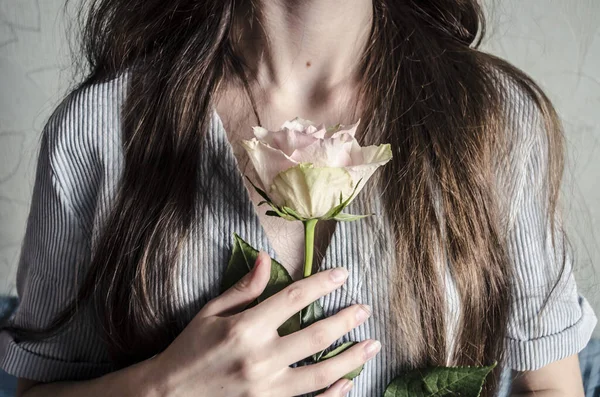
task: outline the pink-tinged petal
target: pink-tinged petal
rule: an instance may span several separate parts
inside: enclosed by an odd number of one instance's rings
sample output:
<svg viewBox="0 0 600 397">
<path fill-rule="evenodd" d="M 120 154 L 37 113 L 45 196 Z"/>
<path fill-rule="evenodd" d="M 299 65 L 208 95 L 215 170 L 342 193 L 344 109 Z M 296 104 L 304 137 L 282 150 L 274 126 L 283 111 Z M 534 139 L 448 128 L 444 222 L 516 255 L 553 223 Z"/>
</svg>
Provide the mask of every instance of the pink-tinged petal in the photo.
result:
<svg viewBox="0 0 600 397">
<path fill-rule="evenodd" d="M 349 135 L 353 138 L 355 137 L 356 131 L 358 126 L 360 122 L 360 118 L 356 123 L 347 126 L 345 125 L 340 125 L 339 129 L 336 131 L 334 131 L 331 137 L 334 138 L 340 137 L 343 135 Z"/>
<path fill-rule="evenodd" d="M 304 131 L 308 128 L 315 125 L 312 121 L 298 117 L 294 118 L 294 119 L 287 121 L 284 122 L 281 127 L 281 130 L 286 129 L 298 131 Z"/>
<path fill-rule="evenodd" d="M 375 146 L 370 146 L 362 148 L 362 154 L 365 160 L 363 164 L 354 165 L 344 168 L 349 172 L 352 177 L 353 183 L 358 184 L 357 193 L 360 192 L 366 183 L 377 169 L 391 160 L 392 156 L 391 146 L 388 143 L 383 145 Z"/>
<path fill-rule="evenodd" d="M 321 217 L 334 207 L 339 204 L 340 193 L 344 200 L 351 195 L 353 190 L 353 185 L 350 174 L 342 168 L 330 167 L 315 167 L 311 164 L 300 164 L 281 173 L 275 178 L 270 190 L 272 194 L 271 197 L 276 205 L 290 207 L 305 219 L 312 219 Z"/>
<path fill-rule="evenodd" d="M 314 137 L 319 139 L 323 139 L 326 138 L 326 134 L 327 132 L 326 128 L 324 124 L 321 124 L 309 130 L 307 130 L 307 133 Z"/>
<path fill-rule="evenodd" d="M 362 149 L 356 140 L 354 139 L 352 143 L 352 144 L 350 152 L 351 161 L 351 165 L 359 165 L 364 163 L 364 157 L 362 151 Z"/>
<path fill-rule="evenodd" d="M 263 127 L 259 126 L 255 126 L 253 127 L 252 127 L 254 135 L 258 140 L 265 140 L 271 133 L 270 131 Z"/>
<path fill-rule="evenodd" d="M 304 148 L 314 143 L 318 139 L 314 137 L 297 131 L 289 131 L 289 130 L 274 135 L 275 140 L 278 142 L 281 148 L 288 156 L 292 154 L 295 150 Z"/>
<path fill-rule="evenodd" d="M 354 136 L 360 122 L 347 126 L 339 124 L 328 128 L 323 124 L 316 126 L 312 122 L 298 117 L 285 123 L 280 131 L 270 131 L 261 127 L 254 127 L 255 138 L 250 141 L 244 141 L 244 145 L 266 191 L 277 205 L 290 207 L 304 218 L 316 218 L 324 216 L 335 206 L 339 204 L 340 194 L 345 201 L 354 192 L 359 193 L 376 170 L 392 158 L 392 152 L 389 144 L 361 148 Z"/>
<path fill-rule="evenodd" d="M 318 138 L 315 134 L 322 129 L 322 124 L 318 126 L 312 125 L 308 127 L 307 127 L 305 131 L 303 131 L 304 134 L 314 136 L 312 137 Z"/>
<path fill-rule="evenodd" d="M 295 161 L 299 163 L 312 163 L 316 166 L 339 167 L 344 167 L 352 165 L 352 160 L 350 153 L 352 146 L 352 141 L 344 142 L 340 140 L 330 139 L 326 139 L 324 140 L 318 140 L 306 147 L 295 151 L 290 157 Z"/>
<path fill-rule="evenodd" d="M 305 147 L 313 143 L 317 138 L 307 135 L 300 131 L 292 130 L 286 128 L 280 131 L 269 131 L 262 127 L 253 127 L 254 134 L 256 138 L 274 148 L 282 151 L 288 156 L 292 154 L 295 149 Z"/>
<path fill-rule="evenodd" d="M 242 144 L 247 152 L 252 163 L 261 181 L 263 187 L 267 190 L 269 186 L 271 186 L 273 179 L 281 172 L 297 165 L 297 163 L 287 156 L 283 152 L 257 140 L 255 137 L 251 140 L 242 140 Z"/>
</svg>

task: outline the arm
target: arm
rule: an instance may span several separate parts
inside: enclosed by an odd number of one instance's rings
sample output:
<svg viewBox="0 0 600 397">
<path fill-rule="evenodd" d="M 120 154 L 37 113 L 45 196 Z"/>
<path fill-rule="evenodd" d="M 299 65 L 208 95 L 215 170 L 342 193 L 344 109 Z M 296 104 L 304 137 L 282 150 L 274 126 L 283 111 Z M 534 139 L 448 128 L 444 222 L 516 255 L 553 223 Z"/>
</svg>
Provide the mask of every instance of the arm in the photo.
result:
<svg viewBox="0 0 600 397">
<path fill-rule="evenodd" d="M 343 378 L 345 374 L 363 365 L 377 354 L 381 345 L 373 340 L 363 340 L 337 356 L 309 366 L 290 368 L 291 364 L 327 348 L 342 336 L 368 319 L 370 311 L 367 307 L 356 304 L 300 330 L 282 337 L 276 331 L 286 320 L 314 301 L 340 287 L 347 280 L 348 272 L 342 268 L 327 270 L 295 282 L 276 294 L 248 309 L 243 309 L 262 294 L 270 278 L 271 260 L 264 252 L 257 259 L 254 268 L 232 287 L 206 304 L 186 327 L 164 351 L 143 362 L 92 380 L 72 382 L 61 381 L 43 384 L 20 378 L 17 395 L 21 397 L 122 396 L 158 397 L 165 396 L 231 397 L 250 396 L 291 396 L 302 395 L 329 387 L 320 397 L 332 397 L 346 395 L 353 383 Z"/>
<path fill-rule="evenodd" d="M 593 311 L 586 299 L 579 294 L 573 273 L 573 253 L 563 228 L 560 207 L 556 208 L 554 220 L 550 215 L 552 193 L 549 181 L 553 171 L 549 162 L 553 142 L 561 137 L 550 140 L 542 112 L 532 99 L 513 83 L 506 81 L 511 100 L 507 102 L 508 125 L 507 138 L 511 143 L 508 153 L 502 160 L 498 179 L 506 194 L 502 202 L 506 203 L 508 234 L 508 253 L 514 268 L 514 276 L 512 282 L 512 300 L 506 340 L 506 366 L 514 370 L 513 395 L 520 396 L 583 396 L 582 384 L 577 354 L 587 345 L 597 321 Z"/>
<path fill-rule="evenodd" d="M 70 298 L 77 283 L 77 274 L 84 274 L 91 255 L 91 238 L 94 214 L 89 204 L 100 188 L 97 182 L 89 176 L 100 172 L 94 162 L 100 156 L 90 136 L 96 134 L 110 140 L 117 136 L 118 131 L 102 117 L 96 117 L 96 109 L 102 109 L 117 124 L 124 82 L 119 78 L 94 87 L 85 88 L 72 93 L 55 109 L 42 131 L 35 180 L 27 226 L 21 249 L 17 281 L 19 304 L 13 323 L 19 327 L 44 328 Z M 114 372 L 106 351 L 102 347 L 102 339 L 92 322 L 80 320 L 88 317 L 78 317 L 69 328 L 57 335 L 50 341 L 20 341 L 8 332 L 0 331 L 0 368 L 18 378 L 17 396 L 106 396 L 119 395 L 154 396 L 150 381 L 155 381 L 149 374 L 155 372 L 145 363 Z M 94 379 L 83 381 L 54 381 L 63 379 Z M 31 379 L 43 380 L 50 383 L 41 383 Z"/>
<path fill-rule="evenodd" d="M 66 381 L 50 383 L 42 383 L 22 378 L 18 380 L 16 395 L 18 397 L 44 397 L 48 396 L 63 397 L 76 397 L 83 396 L 94 397 L 98 396 L 101 397 L 117 395 L 125 397 L 154 397 L 160 395 L 159 389 L 156 385 L 156 377 L 150 375 L 156 372 L 151 368 L 152 360 L 147 360 L 118 371 L 113 372 L 95 379 L 83 381 Z"/>
<path fill-rule="evenodd" d="M 514 371 L 513 374 L 512 396 L 525 397 L 531 396 L 542 397 L 583 397 L 584 394 L 578 356 L 575 354 L 560 360 L 553 362 L 537 370 L 533 371 L 520 372 Z"/>
</svg>

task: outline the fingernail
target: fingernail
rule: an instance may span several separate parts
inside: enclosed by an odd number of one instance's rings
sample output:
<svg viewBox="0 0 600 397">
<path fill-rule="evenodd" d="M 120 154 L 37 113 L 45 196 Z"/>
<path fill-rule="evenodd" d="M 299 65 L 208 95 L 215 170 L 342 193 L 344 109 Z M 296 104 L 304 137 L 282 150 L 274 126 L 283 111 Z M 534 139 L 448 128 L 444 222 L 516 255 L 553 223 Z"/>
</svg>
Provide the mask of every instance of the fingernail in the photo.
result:
<svg viewBox="0 0 600 397">
<path fill-rule="evenodd" d="M 349 380 L 347 380 L 344 384 L 341 391 L 342 396 L 344 396 L 351 390 L 353 386 L 353 382 Z"/>
<path fill-rule="evenodd" d="M 344 268 L 342 267 L 341 267 L 333 269 L 330 273 L 330 276 L 333 281 L 337 283 L 344 281 L 348 275 L 348 271 Z"/>
<path fill-rule="evenodd" d="M 361 323 L 365 321 L 371 314 L 371 310 L 370 306 L 361 304 L 359 308 L 356 313 L 356 318 L 359 323 Z"/>
<path fill-rule="evenodd" d="M 375 340 L 368 343 L 365 348 L 365 352 L 367 356 L 369 359 L 373 357 L 378 353 L 381 348 L 381 344 L 379 341 Z"/>
</svg>

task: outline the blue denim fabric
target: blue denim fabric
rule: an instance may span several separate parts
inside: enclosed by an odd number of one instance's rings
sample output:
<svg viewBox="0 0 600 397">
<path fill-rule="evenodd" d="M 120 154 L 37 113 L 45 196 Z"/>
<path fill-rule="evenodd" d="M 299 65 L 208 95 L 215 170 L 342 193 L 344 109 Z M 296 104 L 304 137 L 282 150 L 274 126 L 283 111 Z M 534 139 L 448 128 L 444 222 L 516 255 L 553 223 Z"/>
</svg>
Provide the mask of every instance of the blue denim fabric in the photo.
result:
<svg viewBox="0 0 600 397">
<path fill-rule="evenodd" d="M 11 397 L 15 395 L 16 389 L 16 379 L 12 376 L 1 370 L 0 371 L 0 397 Z M 14 297 L 0 297 L 0 324 L 3 324 L 11 315 L 17 305 L 17 299 Z"/>
</svg>

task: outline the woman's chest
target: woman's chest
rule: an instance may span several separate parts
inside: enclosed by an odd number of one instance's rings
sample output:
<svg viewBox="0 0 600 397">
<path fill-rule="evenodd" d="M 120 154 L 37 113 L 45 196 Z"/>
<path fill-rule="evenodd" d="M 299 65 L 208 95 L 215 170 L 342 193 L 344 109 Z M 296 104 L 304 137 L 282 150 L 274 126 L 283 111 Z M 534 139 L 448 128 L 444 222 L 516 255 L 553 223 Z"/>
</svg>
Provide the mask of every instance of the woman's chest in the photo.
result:
<svg viewBox="0 0 600 397">
<path fill-rule="evenodd" d="M 231 148 L 231 160 L 236 163 L 237 167 L 231 167 L 234 172 L 244 176 L 243 180 L 244 184 L 241 194 L 246 193 L 253 205 L 254 211 L 265 234 L 280 263 L 286 268 L 294 280 L 301 278 L 303 273 L 304 257 L 304 228 L 302 222 L 291 222 L 280 218 L 267 215 L 267 211 L 271 209 L 268 204 L 258 205 L 265 200 L 257 193 L 252 184 L 260 185 L 260 179 L 241 143 L 242 140 L 248 140 L 254 137 L 251 126 L 256 125 L 258 120 L 251 107 L 243 99 L 245 93 L 230 87 L 224 89 L 216 102 L 215 109 L 223 139 L 227 139 Z M 335 220 L 319 221 L 316 227 L 314 247 L 314 263 L 313 270 L 317 271 L 320 267 L 321 261 L 325 255 L 336 227 Z M 278 122 L 287 120 L 294 108 L 286 107 L 284 111 L 273 105 L 271 106 L 262 106 L 260 115 L 261 121 L 265 126 L 279 126 Z M 309 113 L 320 120 L 324 116 L 350 119 L 351 115 L 329 114 L 323 114 L 325 107 L 320 107 L 317 112 Z"/>
<path fill-rule="evenodd" d="M 167 297 L 184 321 L 189 321 L 207 301 L 219 295 L 222 277 L 232 252 L 233 234 L 236 233 L 253 246 L 266 251 L 273 257 L 285 263 L 284 256 L 288 247 L 290 262 L 299 261 L 303 258 L 303 233 L 301 223 L 297 223 L 298 229 L 283 229 L 269 218 L 262 218 L 244 182 L 244 176 L 225 134 L 218 115 L 214 112 L 206 146 L 202 151 L 198 181 L 199 197 L 196 218 L 182 245 L 174 271 L 172 296 Z M 330 225 L 330 240 L 321 253 L 320 270 L 341 266 L 349 270 L 348 280 L 343 286 L 320 299 L 326 316 L 331 316 L 341 309 L 355 303 L 362 303 L 371 306 L 373 314 L 369 320 L 342 337 L 338 342 L 371 338 L 381 340 L 383 351 L 365 367 L 362 384 L 355 387 L 356 396 L 382 395 L 384 386 L 395 374 L 391 362 L 395 360 L 403 361 L 401 347 L 408 342 L 394 340 L 389 331 L 391 316 L 389 293 L 394 274 L 394 266 L 405 265 L 395 263 L 393 252 L 394 242 L 382 208 L 380 195 L 363 196 L 358 196 L 346 210 L 351 213 L 373 213 L 374 215 L 362 220 L 351 222 L 340 222 Z M 118 179 L 122 162 L 116 160 L 105 178 L 96 213 L 96 230 L 112 206 L 116 185 L 111 182 Z M 457 301 L 449 287 L 449 302 Z M 451 316 L 458 317 L 455 308 L 449 307 Z"/>
</svg>

